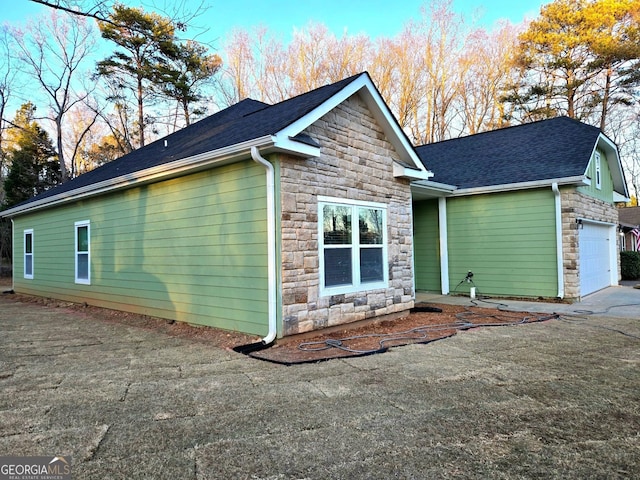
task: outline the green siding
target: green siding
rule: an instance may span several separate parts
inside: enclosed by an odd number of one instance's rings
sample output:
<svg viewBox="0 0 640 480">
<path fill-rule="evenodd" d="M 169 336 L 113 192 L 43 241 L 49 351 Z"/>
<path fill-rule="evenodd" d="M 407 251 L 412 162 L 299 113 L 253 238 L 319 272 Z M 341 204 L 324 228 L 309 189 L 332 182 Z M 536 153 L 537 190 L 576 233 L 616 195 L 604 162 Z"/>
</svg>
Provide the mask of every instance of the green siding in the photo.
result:
<svg viewBox="0 0 640 480">
<path fill-rule="evenodd" d="M 587 169 L 587 175 L 591 180 L 591 185 L 578 187 L 579 192 L 596 198 L 606 202 L 613 203 L 613 180 L 606 156 L 603 151 L 599 151 L 601 159 L 601 189 L 596 189 L 596 169 L 595 154 L 593 155 L 591 160 Z"/>
<path fill-rule="evenodd" d="M 458 285 L 470 269 L 474 274 L 473 279 L 480 294 L 511 296 L 542 297 L 557 297 L 555 214 L 554 197 L 551 188 L 453 198 L 447 200 L 450 288 L 452 293 L 468 292 L 470 284 Z"/>
<path fill-rule="evenodd" d="M 416 290 L 441 292 L 440 267 L 440 260 L 438 206 L 438 200 L 428 200 L 413 203 L 414 229 L 415 275 Z"/>
<path fill-rule="evenodd" d="M 138 187 L 15 218 L 14 244 L 16 248 L 15 289 L 19 292 L 58 298 L 193 323 L 263 335 L 267 333 L 268 307 L 266 193 L 264 169 L 248 161 L 175 179 Z M 74 284 L 74 222 L 88 219 L 91 223 L 91 285 Z M 34 280 L 24 280 L 22 270 L 22 231 L 28 228 L 34 228 Z"/>
</svg>

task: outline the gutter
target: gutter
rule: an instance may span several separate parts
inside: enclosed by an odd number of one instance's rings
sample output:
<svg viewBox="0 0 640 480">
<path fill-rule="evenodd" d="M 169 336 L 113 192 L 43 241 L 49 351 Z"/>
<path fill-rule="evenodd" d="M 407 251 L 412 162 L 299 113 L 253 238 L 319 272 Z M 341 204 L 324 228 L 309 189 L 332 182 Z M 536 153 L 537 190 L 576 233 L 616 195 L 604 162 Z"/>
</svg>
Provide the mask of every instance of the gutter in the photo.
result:
<svg viewBox="0 0 640 480">
<path fill-rule="evenodd" d="M 276 225 L 275 216 L 275 174 L 273 165 L 261 156 L 257 146 L 251 146 L 251 157 L 257 163 L 265 167 L 266 173 L 267 199 L 268 259 L 268 333 L 262 340 L 262 344 L 266 346 L 273 343 L 277 335 L 277 329 L 276 306 L 277 300 L 276 255 L 277 257 L 275 231 Z"/>
<path fill-rule="evenodd" d="M 235 159 L 246 154 L 247 150 L 255 146 L 266 147 L 274 146 L 274 136 L 268 135 L 248 141 L 174 161 L 93 184 L 88 185 L 19 206 L 0 212 L 0 216 L 5 217 L 31 212 L 56 205 L 89 197 L 144 183 L 170 178 L 186 171 L 192 171 L 231 162 Z"/>
<path fill-rule="evenodd" d="M 429 180 L 424 180 L 420 181 L 415 181 L 411 183 L 411 188 L 421 191 L 430 192 L 436 191 L 437 192 L 446 195 L 450 195 L 457 190 L 456 186 L 433 181 Z"/>
<path fill-rule="evenodd" d="M 563 263 L 563 250 L 562 246 L 563 242 L 562 229 L 561 200 L 561 194 L 558 187 L 558 183 L 554 182 L 551 187 L 554 195 L 555 211 L 556 248 L 557 278 L 558 292 L 557 297 L 563 299 L 565 295 Z"/>
<path fill-rule="evenodd" d="M 582 184 L 586 185 L 585 181 L 586 177 L 583 175 L 578 176 L 558 178 L 554 179 L 548 179 L 525 182 L 505 184 L 478 187 L 457 189 L 452 194 L 452 196 L 461 196 L 474 194 L 491 193 L 535 188 L 553 186 L 554 185 L 569 185 Z"/>
</svg>

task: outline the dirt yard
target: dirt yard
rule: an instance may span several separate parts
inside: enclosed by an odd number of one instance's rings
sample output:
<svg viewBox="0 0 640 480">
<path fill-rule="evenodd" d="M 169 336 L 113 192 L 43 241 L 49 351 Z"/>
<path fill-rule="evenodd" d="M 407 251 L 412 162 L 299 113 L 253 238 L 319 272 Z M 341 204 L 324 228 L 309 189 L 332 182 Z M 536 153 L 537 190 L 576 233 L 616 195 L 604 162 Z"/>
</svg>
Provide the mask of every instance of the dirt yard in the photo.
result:
<svg viewBox="0 0 640 480">
<path fill-rule="evenodd" d="M 186 327 L 152 319 L 138 318 L 72 305 L 4 295 L 0 296 L 0 451 L 7 455 L 72 455 L 74 478 L 181 479 L 320 479 L 457 478 L 498 479 L 554 478 L 635 478 L 640 470 L 640 326 L 637 318 L 567 317 L 520 325 L 474 328 L 432 343 L 389 348 L 385 353 L 289 366 L 267 362 L 234 352 L 228 347 L 240 339 L 226 332 L 182 331 Z"/>
</svg>

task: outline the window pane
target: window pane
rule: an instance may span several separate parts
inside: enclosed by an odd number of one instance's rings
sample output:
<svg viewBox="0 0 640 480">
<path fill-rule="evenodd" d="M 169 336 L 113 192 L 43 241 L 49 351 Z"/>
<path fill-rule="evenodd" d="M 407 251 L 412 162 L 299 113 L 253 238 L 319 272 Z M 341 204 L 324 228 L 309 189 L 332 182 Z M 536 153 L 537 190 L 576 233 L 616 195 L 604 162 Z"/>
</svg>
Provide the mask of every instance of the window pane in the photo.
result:
<svg viewBox="0 0 640 480">
<path fill-rule="evenodd" d="M 364 248 L 360 250 L 360 268 L 361 282 L 363 283 L 367 282 L 382 281 L 384 280 L 383 267 L 383 252 L 382 248 Z"/>
<path fill-rule="evenodd" d="M 325 287 L 328 287 L 342 285 L 351 285 L 352 281 L 351 248 L 333 248 L 331 249 L 325 249 L 324 256 Z"/>
<path fill-rule="evenodd" d="M 88 226 L 78 226 L 77 229 L 77 242 L 78 240 L 77 251 L 80 252 L 88 252 Z"/>
<path fill-rule="evenodd" d="M 361 208 L 359 210 L 359 222 L 360 244 L 372 244 L 381 245 L 383 240 L 383 211 L 379 209 Z"/>
<path fill-rule="evenodd" d="M 89 276 L 89 271 L 88 254 L 84 253 L 78 253 L 77 256 L 77 278 L 79 279 L 88 280 Z"/>
<path fill-rule="evenodd" d="M 25 270 L 24 274 L 29 276 L 33 275 L 33 256 L 31 255 L 26 255 L 25 258 Z"/>
<path fill-rule="evenodd" d="M 25 237 L 25 253 L 32 253 L 32 234 L 26 234 Z"/>
<path fill-rule="evenodd" d="M 351 207 L 331 205 L 325 205 L 323 208 L 323 219 L 324 245 L 333 245 L 340 244 L 344 245 L 351 244 L 351 234 L 352 230 L 351 223 Z"/>
</svg>

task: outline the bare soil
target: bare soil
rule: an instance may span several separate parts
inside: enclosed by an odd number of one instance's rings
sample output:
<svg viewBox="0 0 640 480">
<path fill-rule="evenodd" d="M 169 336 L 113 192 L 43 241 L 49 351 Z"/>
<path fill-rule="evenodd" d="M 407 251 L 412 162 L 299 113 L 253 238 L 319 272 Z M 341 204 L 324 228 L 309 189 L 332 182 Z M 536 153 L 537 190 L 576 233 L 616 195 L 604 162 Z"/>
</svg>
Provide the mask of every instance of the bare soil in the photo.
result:
<svg viewBox="0 0 640 480">
<path fill-rule="evenodd" d="M 63 308 L 108 323 L 125 325 L 154 331 L 178 338 L 186 338 L 203 342 L 216 347 L 227 349 L 258 341 L 257 337 L 236 332 L 202 326 L 191 325 L 186 323 L 149 316 L 58 300 L 49 298 L 18 294 L 4 294 L 10 299 L 17 302 L 40 305 L 52 308 Z"/>
<path fill-rule="evenodd" d="M 472 329 L 443 341 L 390 349 L 386 354 L 288 366 L 253 359 L 212 345 L 216 342 L 229 346 L 257 340 L 226 332 L 67 304 L 10 295 L 0 297 L 0 451 L 15 456 L 71 454 L 74 478 L 180 479 L 187 480 L 250 479 L 293 480 L 418 478 L 515 480 L 580 478 L 637 479 L 640 465 L 640 326 L 637 315 L 623 318 L 597 315 L 571 316 L 523 326 Z M 444 311 L 440 314 L 416 313 L 381 328 L 406 327 L 412 321 L 455 322 L 458 328 L 489 324 L 491 310 Z M 312 339 L 294 338 L 264 352 L 286 351 Z M 517 325 L 523 315 L 497 311 L 495 321 Z M 336 339 L 355 332 L 333 332 Z"/>
<path fill-rule="evenodd" d="M 418 343 L 423 344 L 455 335 L 458 331 L 491 326 L 510 326 L 556 318 L 552 316 L 520 312 L 507 312 L 497 309 L 436 304 L 425 304 L 415 306 L 442 310 L 438 312 L 414 311 L 407 316 L 393 320 L 374 321 L 355 327 L 346 324 L 343 329 L 328 333 L 320 332 L 283 338 L 263 349 L 259 337 L 215 328 L 194 325 L 148 316 L 40 297 L 10 293 L 9 298 L 17 302 L 36 304 L 54 308 L 65 308 L 75 312 L 85 314 L 107 323 L 114 323 L 151 330 L 175 337 L 197 340 L 219 348 L 230 349 L 245 353 L 254 358 L 282 364 L 310 363 L 338 358 L 353 357 L 386 352 L 389 348 Z M 11 286 L 0 282 L 0 290 Z"/>
</svg>

